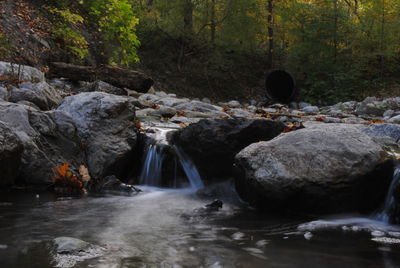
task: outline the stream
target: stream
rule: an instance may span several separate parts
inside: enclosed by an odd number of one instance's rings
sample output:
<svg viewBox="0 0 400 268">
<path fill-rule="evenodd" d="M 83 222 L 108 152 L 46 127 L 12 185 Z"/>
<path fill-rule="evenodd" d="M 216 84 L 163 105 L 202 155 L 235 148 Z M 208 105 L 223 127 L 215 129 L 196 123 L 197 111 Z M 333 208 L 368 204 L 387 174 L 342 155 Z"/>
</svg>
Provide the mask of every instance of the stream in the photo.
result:
<svg viewBox="0 0 400 268">
<path fill-rule="evenodd" d="M 384 236 L 379 233 L 389 233 L 393 236 L 400 235 L 400 228 L 365 218 L 350 218 L 343 220 L 314 221 L 310 218 L 284 218 L 257 212 L 242 204 L 229 189 L 230 184 L 220 186 L 224 206 L 220 211 L 209 213 L 201 213 L 198 209 L 213 200 L 198 195 L 191 189 L 164 189 L 152 187 L 142 187 L 144 192 L 136 196 L 128 197 L 90 197 L 79 199 L 58 199 L 51 195 L 40 195 L 38 198 L 35 194 L 5 195 L 0 196 L 0 267 L 55 267 L 46 242 L 60 236 L 75 237 L 102 246 L 105 250 L 101 256 L 76 263 L 74 267 L 321 267 L 397 267 L 400 262 L 400 241 L 392 237 L 386 244 L 374 238 Z M 72 267 L 64 264 L 57 267 Z"/>
<path fill-rule="evenodd" d="M 144 267 L 261 267 L 358 267 L 362 268 L 377 267 L 391 268 L 400 266 L 400 227 L 388 224 L 386 213 L 392 204 L 391 189 L 382 211 L 370 217 L 359 215 L 338 215 L 322 218 L 301 215 L 281 216 L 256 211 L 241 201 L 237 195 L 232 182 L 219 183 L 205 188 L 196 166 L 178 147 L 171 147 L 177 158 L 172 163 L 180 163 L 182 172 L 187 177 L 183 182 L 178 179 L 176 167 L 173 173 L 173 185 L 180 185 L 185 188 L 161 188 L 156 186 L 162 184 L 162 168 L 166 158 L 167 147 L 166 131 L 154 131 L 155 142 L 148 144 L 140 178 L 142 192 L 133 196 L 89 196 L 82 198 L 61 198 L 49 193 L 0 193 L 0 267 L 18 268 L 23 267 L 99 267 L 103 268 Z M 51 241 L 58 237 L 70 237 L 84 240 L 98 247 L 94 254 L 84 258 L 53 253 Z M 224 203 L 222 209 L 210 211 L 204 207 L 218 198 Z M 398 168 L 394 176 L 394 183 L 398 181 L 400 172 Z"/>
</svg>

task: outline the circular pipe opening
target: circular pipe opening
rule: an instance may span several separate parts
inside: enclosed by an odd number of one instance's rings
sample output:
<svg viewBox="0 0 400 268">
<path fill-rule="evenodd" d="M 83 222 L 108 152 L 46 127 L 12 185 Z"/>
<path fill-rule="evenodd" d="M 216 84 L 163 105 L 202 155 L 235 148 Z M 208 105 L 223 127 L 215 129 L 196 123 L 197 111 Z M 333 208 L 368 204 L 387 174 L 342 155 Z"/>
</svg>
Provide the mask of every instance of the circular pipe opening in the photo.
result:
<svg viewBox="0 0 400 268">
<path fill-rule="evenodd" d="M 271 99 L 275 101 L 284 102 L 288 102 L 294 97 L 295 93 L 295 81 L 293 77 L 287 72 L 282 70 L 273 70 L 267 74 L 266 79 L 266 88 L 267 96 Z"/>
</svg>

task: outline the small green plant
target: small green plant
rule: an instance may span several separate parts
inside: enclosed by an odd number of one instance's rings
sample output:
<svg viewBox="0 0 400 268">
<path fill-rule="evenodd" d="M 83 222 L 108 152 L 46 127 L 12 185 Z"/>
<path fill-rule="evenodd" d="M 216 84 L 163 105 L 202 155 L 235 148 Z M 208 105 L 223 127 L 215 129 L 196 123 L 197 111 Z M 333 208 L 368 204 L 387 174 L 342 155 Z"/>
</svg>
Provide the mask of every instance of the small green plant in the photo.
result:
<svg viewBox="0 0 400 268">
<path fill-rule="evenodd" d="M 3 59 L 7 58 L 9 56 L 11 47 L 8 41 L 8 39 L 6 35 L 0 31 L 0 58 Z"/>
</svg>

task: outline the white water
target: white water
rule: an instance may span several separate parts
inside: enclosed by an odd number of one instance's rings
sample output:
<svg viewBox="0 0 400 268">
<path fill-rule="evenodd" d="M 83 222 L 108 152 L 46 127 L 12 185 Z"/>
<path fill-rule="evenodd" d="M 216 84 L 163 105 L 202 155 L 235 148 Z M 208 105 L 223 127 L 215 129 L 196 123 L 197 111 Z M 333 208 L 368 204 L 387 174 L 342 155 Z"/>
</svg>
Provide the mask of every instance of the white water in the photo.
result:
<svg viewBox="0 0 400 268">
<path fill-rule="evenodd" d="M 179 148 L 175 146 L 174 147 L 176 153 L 177 153 L 180 162 L 189 181 L 192 189 L 199 189 L 204 188 L 204 185 L 201 178 L 199 173 L 196 167 L 189 157 Z"/>
<path fill-rule="evenodd" d="M 360 231 L 369 232 L 374 239 L 378 238 L 390 239 L 396 238 L 396 239 L 400 238 L 400 226 L 390 224 L 390 216 L 394 207 L 396 206 L 396 201 L 394 195 L 395 191 L 400 179 L 400 166 L 397 166 L 394 172 L 392 181 L 386 196 L 384 204 L 381 210 L 373 215 L 369 218 L 364 217 L 344 216 L 338 216 L 335 218 L 318 220 L 302 224 L 298 226 L 298 231 L 303 232 L 314 232 L 326 230 L 341 229 L 344 231 L 358 232 Z M 399 244 L 400 240 L 396 243 Z"/>
<path fill-rule="evenodd" d="M 176 130 L 170 129 L 153 128 L 154 133 L 150 133 L 149 136 L 154 139 L 154 143 L 149 145 L 146 151 L 146 155 L 142 171 L 140 175 L 140 182 L 142 185 L 155 186 L 162 186 L 162 171 L 165 158 L 166 148 L 170 146 L 167 137 L 168 133 Z M 189 182 L 191 188 L 194 190 L 200 189 L 204 187 L 201 177 L 196 167 L 189 157 L 179 148 L 176 146 L 170 147 L 175 151 L 176 155 Z M 175 174 L 174 182 L 170 185 L 177 185 L 177 179 Z"/>
<path fill-rule="evenodd" d="M 383 209 L 382 208 L 381 212 L 377 213 L 374 218 L 385 223 L 389 223 L 391 210 L 395 205 L 396 199 L 395 201 L 394 192 L 399 182 L 400 176 L 400 166 L 399 166 L 395 169 L 392 181 L 387 194 Z"/>
</svg>

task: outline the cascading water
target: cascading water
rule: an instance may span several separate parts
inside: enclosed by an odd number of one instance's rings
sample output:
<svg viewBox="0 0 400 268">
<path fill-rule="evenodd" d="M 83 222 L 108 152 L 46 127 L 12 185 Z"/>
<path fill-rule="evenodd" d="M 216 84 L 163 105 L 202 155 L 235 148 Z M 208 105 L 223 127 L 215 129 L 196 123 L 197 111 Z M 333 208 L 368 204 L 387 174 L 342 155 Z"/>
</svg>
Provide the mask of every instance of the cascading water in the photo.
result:
<svg viewBox="0 0 400 268">
<path fill-rule="evenodd" d="M 140 175 L 140 183 L 146 185 L 153 186 L 157 186 L 161 185 L 162 169 L 162 164 L 164 156 L 164 146 L 157 144 L 150 144 L 147 149 L 146 156 L 141 174 Z"/>
<path fill-rule="evenodd" d="M 196 189 L 200 189 L 204 187 L 204 185 L 202 181 L 199 173 L 196 167 L 189 157 L 179 148 L 176 146 L 174 146 L 175 151 L 177 154 L 184 171 L 190 183 L 192 188 Z"/>
<path fill-rule="evenodd" d="M 395 193 L 397 188 L 399 184 L 400 176 L 400 165 L 398 165 L 395 169 L 392 181 L 387 194 L 384 205 L 381 211 L 375 215 L 374 219 L 381 221 L 385 223 L 391 223 L 391 215 L 395 212 L 392 210 L 395 210 L 397 205 L 396 202 Z"/>
<path fill-rule="evenodd" d="M 192 189 L 202 189 L 204 186 L 199 173 L 196 167 L 189 157 L 179 148 L 176 146 L 170 146 L 167 139 L 168 132 L 175 131 L 174 129 L 167 129 L 155 128 L 151 130 L 154 132 L 149 135 L 152 141 L 147 147 L 145 154 L 145 158 L 140 176 L 140 183 L 144 185 L 155 186 L 163 186 L 163 171 L 165 167 L 165 164 L 172 165 L 173 173 L 167 186 L 176 187 L 180 185 L 177 173 L 177 160 L 178 160 L 187 179 Z M 168 153 L 174 153 L 174 159 L 167 164 L 166 161 Z"/>
</svg>

